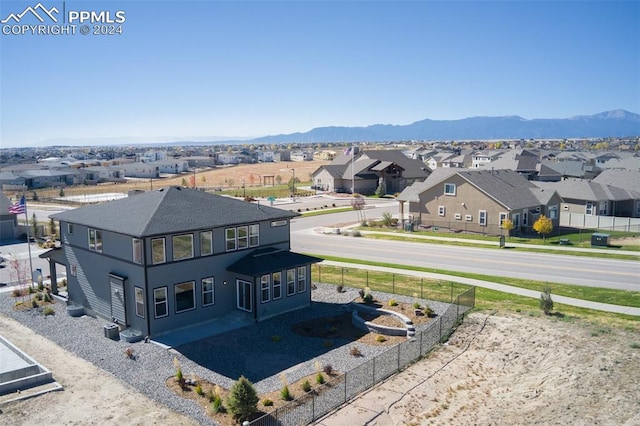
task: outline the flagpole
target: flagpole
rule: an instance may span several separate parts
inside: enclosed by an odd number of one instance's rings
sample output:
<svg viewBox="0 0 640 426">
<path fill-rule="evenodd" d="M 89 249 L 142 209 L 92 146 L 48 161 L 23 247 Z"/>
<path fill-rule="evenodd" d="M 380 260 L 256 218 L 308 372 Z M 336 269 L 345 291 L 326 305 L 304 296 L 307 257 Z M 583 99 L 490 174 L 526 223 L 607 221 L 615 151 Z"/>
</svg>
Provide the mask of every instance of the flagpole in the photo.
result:
<svg viewBox="0 0 640 426">
<path fill-rule="evenodd" d="M 29 257 L 30 275 L 30 287 L 33 287 L 33 272 L 32 257 L 30 240 L 29 231 L 29 222 L 28 213 L 26 205 L 26 198 L 25 196 L 24 208 L 25 208 L 24 212 L 25 212 L 26 223 L 27 235 L 27 240 Z"/>
</svg>

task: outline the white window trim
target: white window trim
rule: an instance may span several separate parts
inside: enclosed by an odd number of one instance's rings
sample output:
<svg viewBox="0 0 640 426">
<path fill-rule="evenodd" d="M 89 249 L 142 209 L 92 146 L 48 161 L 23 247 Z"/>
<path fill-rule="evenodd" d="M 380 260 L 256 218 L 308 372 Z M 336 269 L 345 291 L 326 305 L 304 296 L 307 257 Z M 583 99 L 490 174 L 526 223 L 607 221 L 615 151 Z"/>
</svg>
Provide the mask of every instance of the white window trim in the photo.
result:
<svg viewBox="0 0 640 426">
<path fill-rule="evenodd" d="M 102 235 L 102 231 L 94 228 L 88 228 L 88 236 L 89 250 L 95 252 L 102 253 L 103 245 Z"/>
<path fill-rule="evenodd" d="M 156 265 L 157 264 L 161 264 L 166 263 L 166 242 L 164 237 L 160 238 L 155 238 L 151 240 L 152 254 L 152 264 Z M 154 242 L 156 242 L 157 241 L 162 241 L 162 260 L 157 262 L 155 261 L 154 250 Z"/>
<path fill-rule="evenodd" d="M 200 243 L 200 256 L 208 256 L 213 254 L 213 233 L 210 229 L 209 231 L 202 231 L 199 233 Z M 210 242 L 211 247 L 209 252 L 203 252 L 203 244 L 204 238 L 203 240 L 203 235 L 207 235 L 208 234 Z"/>
<path fill-rule="evenodd" d="M 485 210 L 479 210 L 478 218 L 478 222 L 480 226 L 487 226 L 487 211 Z"/>
<path fill-rule="evenodd" d="M 273 289 L 273 300 L 281 299 L 282 295 L 282 272 L 274 272 L 272 277 Z M 278 283 L 276 286 L 276 281 L 275 276 L 278 275 L 279 277 Z M 279 295 L 276 297 L 276 289 L 277 287 L 279 291 L 278 290 Z"/>
<path fill-rule="evenodd" d="M 286 272 L 287 292 L 287 296 L 291 296 L 295 294 L 296 294 L 296 270 L 294 269 L 288 269 Z M 290 279 L 290 271 L 292 271 L 292 279 Z"/>
<path fill-rule="evenodd" d="M 225 231 L 225 251 L 229 252 L 230 251 L 236 251 L 238 246 L 237 241 L 237 229 L 235 228 L 226 228 Z M 233 238 L 229 238 L 228 232 L 230 231 L 234 232 L 233 233 Z M 229 243 L 233 241 L 233 248 L 229 248 Z"/>
<path fill-rule="evenodd" d="M 249 247 L 249 233 L 248 226 L 244 225 L 246 226 L 243 226 L 237 227 L 236 231 L 237 241 L 237 250 L 241 250 L 245 249 Z M 244 236 L 240 236 L 242 232 L 244 232 Z"/>
<path fill-rule="evenodd" d="M 175 284 L 174 285 L 174 293 L 175 313 L 177 314 L 187 312 L 196 309 L 195 291 L 196 291 L 195 281 L 187 281 Z M 177 298 L 178 292 L 176 292 L 178 286 L 184 285 L 189 283 L 192 287 L 192 307 L 186 309 L 178 310 L 178 303 Z"/>
<path fill-rule="evenodd" d="M 75 234 L 74 233 L 74 224 L 72 223 L 67 223 L 67 233 L 71 235 Z"/>
<path fill-rule="evenodd" d="M 143 242 L 142 240 L 137 238 L 133 238 L 132 241 L 132 251 L 133 249 L 132 257 L 133 263 L 138 264 L 143 264 L 144 253 L 143 250 Z M 138 243 L 139 245 L 139 251 L 135 248 Z M 137 254 L 139 254 L 139 259 L 137 259 Z"/>
<path fill-rule="evenodd" d="M 594 215 L 594 211 L 593 206 L 594 208 L 592 201 L 587 201 L 585 205 L 585 215 Z"/>
<path fill-rule="evenodd" d="M 443 205 L 439 206 L 438 207 L 438 215 L 441 216 L 445 216 L 445 212 L 446 212 L 445 206 L 441 206 Z"/>
<path fill-rule="evenodd" d="M 297 268 L 297 272 L 296 287 L 298 293 L 301 293 L 306 292 L 307 287 L 306 282 L 306 268 L 307 267 L 303 266 Z"/>
<path fill-rule="evenodd" d="M 135 286 L 134 287 L 134 292 L 136 317 L 137 316 L 141 318 L 145 318 L 145 306 L 144 291 L 141 287 Z M 141 313 L 139 312 L 139 308 L 141 305 Z M 141 298 L 141 300 L 139 300 L 139 295 Z"/>
<path fill-rule="evenodd" d="M 255 247 L 259 246 L 260 240 L 260 233 L 259 224 L 251 224 L 253 225 L 249 225 L 249 231 L 248 235 L 249 241 L 249 247 Z M 255 243 L 251 241 L 255 238 Z"/>
<path fill-rule="evenodd" d="M 456 184 L 452 183 L 445 183 L 444 186 L 444 195 L 451 196 L 455 196 L 456 194 Z M 453 187 L 453 191 L 451 192 L 447 192 L 447 188 L 449 187 Z"/>
<path fill-rule="evenodd" d="M 179 261 L 183 260 L 192 259 L 194 256 L 194 246 L 193 242 L 194 242 L 193 234 L 179 234 L 181 235 L 176 235 L 172 236 L 172 249 L 173 261 Z M 186 256 L 178 258 L 176 256 L 176 238 L 181 238 L 184 237 L 189 237 L 190 241 L 190 245 L 191 249 L 189 254 Z"/>
<path fill-rule="evenodd" d="M 168 289 L 165 285 L 165 287 L 162 287 L 154 289 L 154 318 L 160 318 L 167 317 L 169 312 L 168 305 Z M 163 315 L 157 315 L 157 306 L 164 304 L 165 306 L 165 314 Z M 157 293 L 158 291 L 162 291 L 163 289 L 165 296 L 163 301 L 158 302 Z"/>
<path fill-rule="evenodd" d="M 559 212 L 558 205 L 552 205 L 554 206 L 549 206 L 549 219 L 554 220 L 558 219 L 559 215 Z M 554 214 L 551 213 L 554 212 Z"/>
<path fill-rule="evenodd" d="M 509 216 L 508 213 L 504 212 L 500 212 L 499 215 L 499 220 L 498 222 L 500 227 L 502 227 L 503 221 L 508 219 Z"/>
<path fill-rule="evenodd" d="M 202 306 L 210 306 L 215 304 L 215 295 L 214 291 L 215 287 L 215 282 L 214 277 L 208 277 L 202 279 Z M 205 295 L 207 294 L 211 294 L 211 302 L 209 303 L 205 303 Z M 205 283 L 205 281 L 210 281 L 211 283 L 211 290 L 206 290 Z"/>
<path fill-rule="evenodd" d="M 465 215 L 465 220 L 468 221 L 472 221 L 473 217 L 472 219 L 472 215 Z"/>
<path fill-rule="evenodd" d="M 265 303 L 271 301 L 271 274 L 265 274 L 260 277 L 260 287 L 261 303 Z M 266 297 L 264 296 L 266 291 Z"/>
</svg>

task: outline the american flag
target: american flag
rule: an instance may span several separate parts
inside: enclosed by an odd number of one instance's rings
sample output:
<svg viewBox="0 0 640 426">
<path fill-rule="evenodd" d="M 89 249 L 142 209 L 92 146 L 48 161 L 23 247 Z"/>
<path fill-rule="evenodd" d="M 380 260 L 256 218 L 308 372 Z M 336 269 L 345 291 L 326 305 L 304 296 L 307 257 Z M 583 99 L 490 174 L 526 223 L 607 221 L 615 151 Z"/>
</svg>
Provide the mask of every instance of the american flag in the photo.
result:
<svg viewBox="0 0 640 426">
<path fill-rule="evenodd" d="M 14 204 L 9 207 L 9 212 L 15 214 L 22 214 L 26 213 L 26 205 L 25 196 L 23 195 L 20 200 L 20 201 Z"/>
<path fill-rule="evenodd" d="M 347 148 L 343 151 L 344 155 L 352 155 L 353 153 L 353 147 L 349 147 L 351 148 Z"/>
</svg>

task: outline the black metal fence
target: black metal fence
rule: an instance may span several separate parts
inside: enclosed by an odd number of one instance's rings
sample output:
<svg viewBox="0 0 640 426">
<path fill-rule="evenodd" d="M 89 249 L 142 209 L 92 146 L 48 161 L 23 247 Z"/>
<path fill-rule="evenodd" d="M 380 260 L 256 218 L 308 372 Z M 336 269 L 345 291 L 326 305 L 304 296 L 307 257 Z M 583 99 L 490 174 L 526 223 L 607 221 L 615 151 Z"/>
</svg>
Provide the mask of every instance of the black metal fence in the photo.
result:
<svg viewBox="0 0 640 426">
<path fill-rule="evenodd" d="M 466 312 L 475 306 L 475 287 L 471 287 L 457 296 L 452 304 L 426 328 L 416 333 L 415 337 L 393 347 L 319 387 L 299 398 L 251 422 L 251 426 L 273 426 L 306 425 L 318 419 L 379 382 L 402 370 L 410 364 L 415 362 L 432 350 L 439 343 L 446 340 Z"/>
</svg>

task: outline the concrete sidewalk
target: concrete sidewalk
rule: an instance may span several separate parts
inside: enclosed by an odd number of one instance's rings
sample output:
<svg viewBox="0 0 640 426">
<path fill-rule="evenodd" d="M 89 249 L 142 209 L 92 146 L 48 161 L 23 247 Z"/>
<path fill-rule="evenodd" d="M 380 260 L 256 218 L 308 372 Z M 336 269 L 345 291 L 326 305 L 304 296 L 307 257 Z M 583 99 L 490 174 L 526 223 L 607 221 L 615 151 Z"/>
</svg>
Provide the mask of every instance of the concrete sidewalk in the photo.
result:
<svg viewBox="0 0 640 426">
<path fill-rule="evenodd" d="M 636 256 L 640 257 L 640 251 L 635 251 L 612 249 L 586 248 L 582 247 L 564 246 L 541 245 L 517 243 L 506 240 L 505 247 L 511 247 L 528 248 L 534 250 L 548 250 L 570 252 L 583 252 L 599 254 L 614 254 Z M 428 240 L 458 242 L 488 246 L 499 247 L 499 241 L 497 237 L 495 241 L 480 240 L 451 237 L 431 236 L 412 233 L 392 233 L 380 231 L 365 231 L 360 228 L 360 232 L 365 235 L 370 234 L 388 235 L 396 237 L 402 237 Z"/>
<path fill-rule="evenodd" d="M 443 280 L 451 281 L 474 286 L 537 299 L 540 297 L 540 292 L 491 282 L 442 274 L 377 266 L 344 262 L 329 261 L 325 260 L 321 264 L 336 266 L 341 266 L 349 268 L 363 269 L 407 275 L 423 278 Z M 608 304 L 583 300 L 556 295 L 552 295 L 553 300 L 558 303 L 572 306 L 634 316 L 640 316 L 640 308 Z"/>
</svg>

